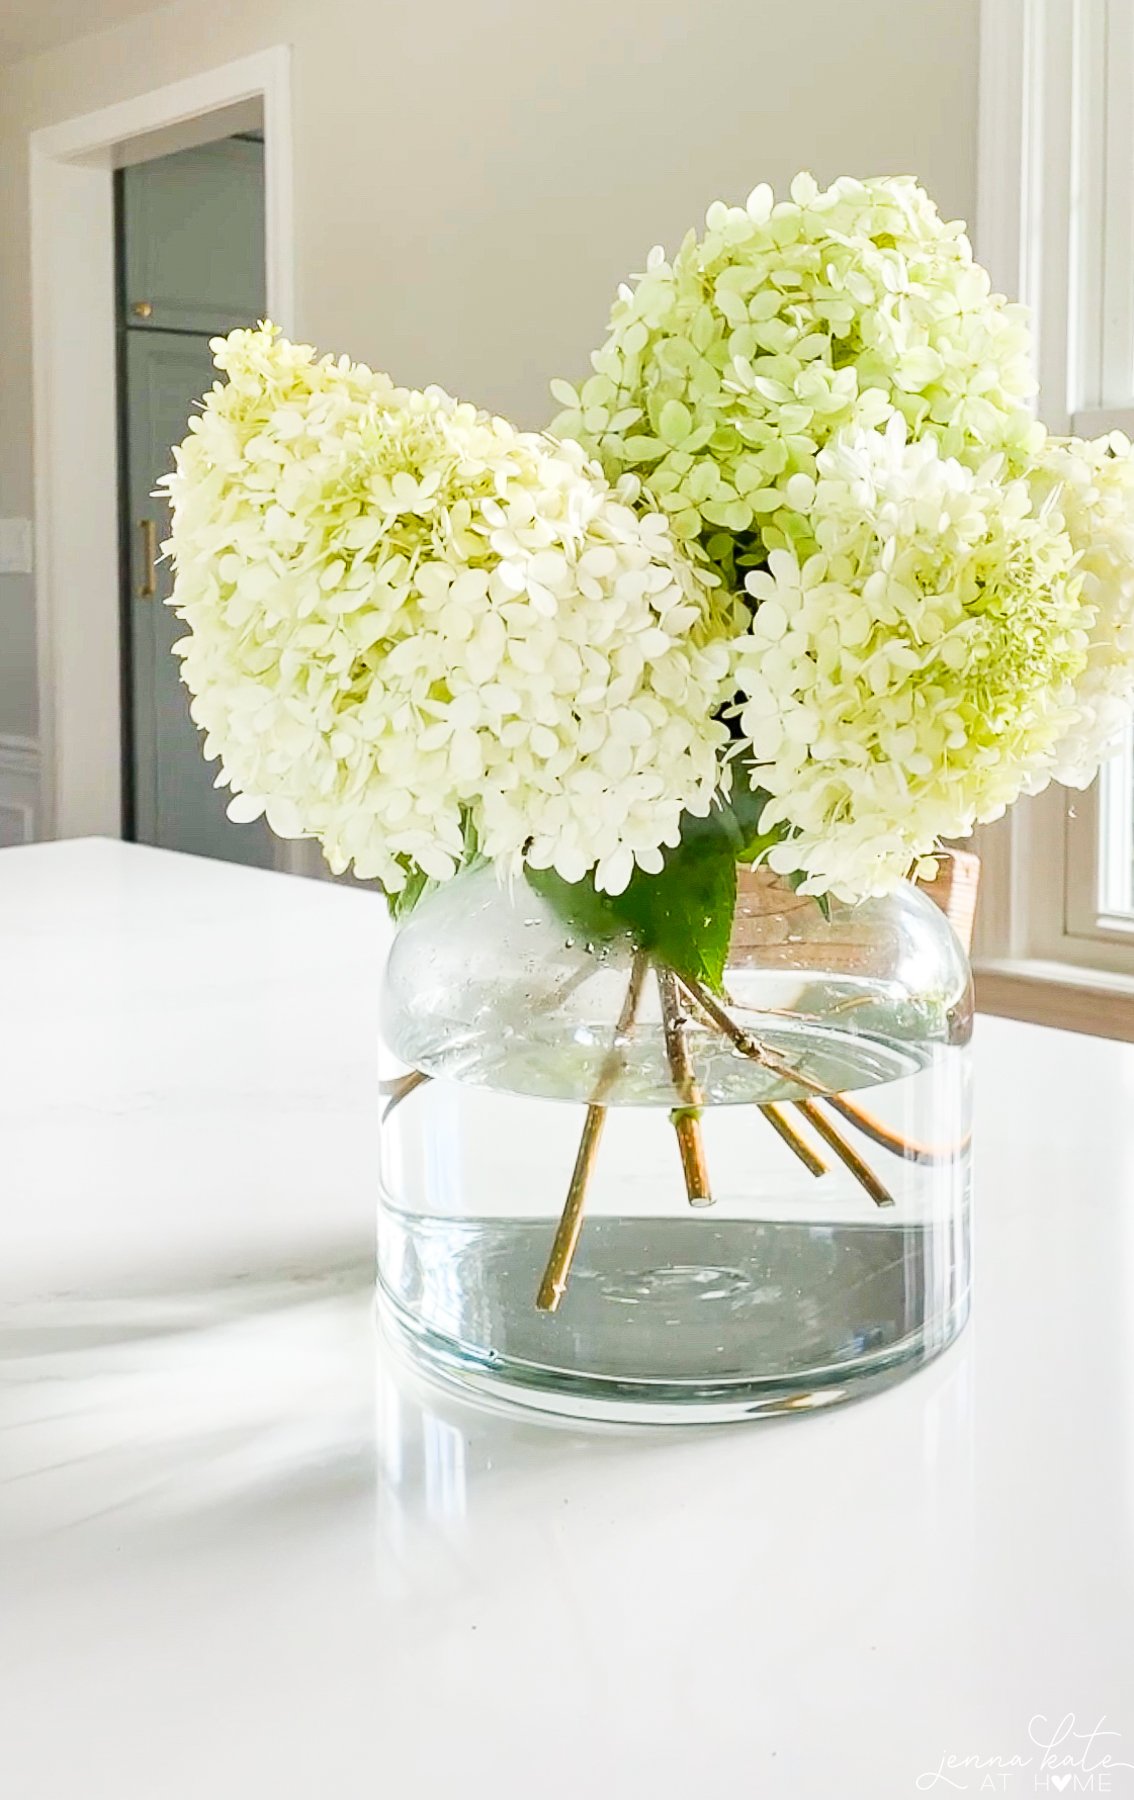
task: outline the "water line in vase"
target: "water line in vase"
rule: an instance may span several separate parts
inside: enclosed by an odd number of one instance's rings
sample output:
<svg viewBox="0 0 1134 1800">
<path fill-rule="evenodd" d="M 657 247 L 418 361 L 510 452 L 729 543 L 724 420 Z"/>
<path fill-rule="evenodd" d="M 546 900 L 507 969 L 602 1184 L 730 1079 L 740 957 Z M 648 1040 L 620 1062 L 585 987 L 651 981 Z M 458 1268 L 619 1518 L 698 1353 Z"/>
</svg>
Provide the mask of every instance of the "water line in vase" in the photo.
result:
<svg viewBox="0 0 1134 1800">
<path fill-rule="evenodd" d="M 713 1204 L 700 1121 L 701 1093 L 686 1037 L 682 993 L 740 1052 L 771 1072 L 810 1091 L 811 1097 L 791 1104 L 839 1159 L 877 1206 L 884 1209 L 896 1203 L 888 1188 L 815 1103 L 820 1098 L 880 1146 L 909 1161 L 927 1165 L 950 1161 L 959 1151 L 938 1151 L 903 1139 L 762 1042 L 741 1026 L 700 982 L 657 965 L 656 969 L 667 1058 L 681 1105 L 669 1113 L 678 1143 L 688 1199 L 694 1207 Z M 586 1197 L 606 1117 L 606 1097 L 622 1070 L 626 1041 L 635 1023 L 650 957 L 640 950 L 633 959 L 625 999 L 587 1109 L 565 1202 L 536 1299 L 537 1310 L 554 1313 L 563 1299 L 582 1228 Z M 765 1101 L 757 1109 L 813 1177 L 828 1174 L 828 1164 L 791 1122 L 784 1105 Z M 387 1101 L 383 1119 L 431 1077 L 418 1069 L 380 1084 Z"/>
</svg>

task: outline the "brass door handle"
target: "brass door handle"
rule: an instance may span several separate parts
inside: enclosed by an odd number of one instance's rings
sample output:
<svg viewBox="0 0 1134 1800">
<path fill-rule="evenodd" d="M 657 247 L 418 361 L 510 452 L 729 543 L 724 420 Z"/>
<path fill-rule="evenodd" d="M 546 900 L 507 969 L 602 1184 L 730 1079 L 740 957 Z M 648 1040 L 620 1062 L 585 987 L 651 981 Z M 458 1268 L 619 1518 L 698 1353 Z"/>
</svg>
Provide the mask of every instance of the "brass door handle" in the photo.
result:
<svg viewBox="0 0 1134 1800">
<path fill-rule="evenodd" d="M 143 518 L 138 521 L 138 528 L 141 534 L 141 550 L 142 572 L 135 596 L 140 599 L 152 599 L 156 596 L 155 567 L 158 557 L 158 535 L 156 522 L 150 518 Z"/>
</svg>

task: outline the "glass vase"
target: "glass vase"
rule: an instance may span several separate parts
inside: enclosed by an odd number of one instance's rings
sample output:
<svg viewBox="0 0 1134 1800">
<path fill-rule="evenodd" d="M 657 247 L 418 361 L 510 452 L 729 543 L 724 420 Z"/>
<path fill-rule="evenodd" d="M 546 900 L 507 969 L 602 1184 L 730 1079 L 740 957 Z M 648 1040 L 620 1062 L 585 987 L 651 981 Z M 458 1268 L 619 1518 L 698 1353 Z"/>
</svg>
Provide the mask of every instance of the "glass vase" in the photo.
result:
<svg viewBox="0 0 1134 1800">
<path fill-rule="evenodd" d="M 970 1288 L 970 976 L 966 956 L 942 911 L 908 883 L 886 898 L 824 909 L 763 871 L 742 872 L 727 967 L 719 992 L 654 967 L 630 940 L 588 943 L 522 878 L 508 886 L 491 867 L 466 871 L 422 900 L 396 933 L 384 985 L 379 1294 L 385 1326 L 432 1373 L 482 1395 L 571 1416 L 654 1422 L 712 1421 L 821 1406 L 890 1385 L 945 1348 L 965 1322 Z"/>
</svg>

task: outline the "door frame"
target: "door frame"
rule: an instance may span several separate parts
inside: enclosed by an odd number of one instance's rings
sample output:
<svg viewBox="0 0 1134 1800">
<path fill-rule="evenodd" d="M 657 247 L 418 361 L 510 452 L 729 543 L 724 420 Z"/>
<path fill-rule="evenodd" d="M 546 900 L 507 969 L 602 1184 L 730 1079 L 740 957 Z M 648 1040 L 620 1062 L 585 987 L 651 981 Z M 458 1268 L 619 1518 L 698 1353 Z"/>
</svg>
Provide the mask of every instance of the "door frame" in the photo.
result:
<svg viewBox="0 0 1134 1800">
<path fill-rule="evenodd" d="M 45 837 L 121 836 L 123 760 L 113 176 L 116 168 L 192 146 L 262 122 L 264 134 L 266 287 L 269 316 L 286 331 L 294 330 L 294 243 L 290 49 L 279 46 L 30 134 L 30 181 L 36 600 L 41 754 L 41 831 Z M 302 867 L 302 846 L 280 844 L 279 867 Z"/>
</svg>

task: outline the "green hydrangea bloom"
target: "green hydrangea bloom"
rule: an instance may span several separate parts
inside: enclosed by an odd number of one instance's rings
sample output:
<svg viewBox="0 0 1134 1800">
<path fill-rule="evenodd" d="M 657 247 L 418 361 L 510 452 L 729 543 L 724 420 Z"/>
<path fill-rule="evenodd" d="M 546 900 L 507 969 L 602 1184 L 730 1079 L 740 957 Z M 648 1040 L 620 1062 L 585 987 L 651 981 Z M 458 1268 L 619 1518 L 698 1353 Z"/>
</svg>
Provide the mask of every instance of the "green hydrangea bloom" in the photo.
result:
<svg viewBox="0 0 1134 1800">
<path fill-rule="evenodd" d="M 933 436 L 942 454 L 977 468 L 992 452 L 1004 452 L 1014 473 L 1043 439 L 1024 405 L 1033 390 L 1025 310 L 993 295 L 959 223 L 944 223 L 923 189 L 910 178 L 840 179 L 823 192 L 804 174 L 793 182 L 790 201 L 775 203 L 769 187 L 757 187 L 744 207 L 713 204 L 702 239 L 690 232 L 671 264 L 656 248 L 643 275 L 619 293 L 605 344 L 592 358 L 594 372 L 577 391 L 564 381 L 551 384 L 562 407 L 551 434 L 581 441 L 612 477 L 634 470 L 683 541 L 699 545 L 732 585 L 737 568 L 758 566 L 773 548 L 793 548 L 805 538 L 819 450 L 837 433 L 848 428 L 879 428 L 900 413 L 910 437 Z"/>
</svg>

